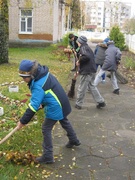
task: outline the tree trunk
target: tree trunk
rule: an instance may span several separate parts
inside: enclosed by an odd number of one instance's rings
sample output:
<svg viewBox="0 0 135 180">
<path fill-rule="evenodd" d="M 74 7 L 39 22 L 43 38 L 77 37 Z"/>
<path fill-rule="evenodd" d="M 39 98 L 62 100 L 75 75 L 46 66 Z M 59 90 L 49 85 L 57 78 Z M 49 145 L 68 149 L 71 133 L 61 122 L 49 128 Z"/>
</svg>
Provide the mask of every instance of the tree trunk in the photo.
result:
<svg viewBox="0 0 135 180">
<path fill-rule="evenodd" d="M 0 3 L 0 64 L 7 63 L 8 63 L 8 42 L 9 38 L 8 27 L 8 7 L 7 0 L 1 0 Z"/>
</svg>

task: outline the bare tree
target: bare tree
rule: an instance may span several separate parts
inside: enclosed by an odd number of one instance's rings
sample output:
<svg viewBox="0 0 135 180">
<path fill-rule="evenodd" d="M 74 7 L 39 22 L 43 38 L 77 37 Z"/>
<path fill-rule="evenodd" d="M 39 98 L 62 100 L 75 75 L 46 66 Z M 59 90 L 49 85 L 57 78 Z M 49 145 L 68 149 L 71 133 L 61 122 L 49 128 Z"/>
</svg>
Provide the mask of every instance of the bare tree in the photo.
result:
<svg viewBox="0 0 135 180">
<path fill-rule="evenodd" d="M 81 13 L 80 0 L 62 0 L 66 7 L 66 28 L 71 30 L 74 29 L 80 29 L 81 27 Z"/>
<path fill-rule="evenodd" d="M 126 20 L 123 26 L 123 29 L 125 33 L 130 34 L 135 34 L 135 17 L 132 18 L 127 20 Z"/>
</svg>

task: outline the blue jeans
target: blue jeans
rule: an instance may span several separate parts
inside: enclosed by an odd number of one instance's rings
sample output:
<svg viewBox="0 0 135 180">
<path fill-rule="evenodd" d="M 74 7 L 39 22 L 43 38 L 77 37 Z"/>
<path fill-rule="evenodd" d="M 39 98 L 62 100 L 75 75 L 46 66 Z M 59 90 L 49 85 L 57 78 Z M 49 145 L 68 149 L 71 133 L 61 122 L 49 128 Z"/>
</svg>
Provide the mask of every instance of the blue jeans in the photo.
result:
<svg viewBox="0 0 135 180">
<path fill-rule="evenodd" d="M 105 74 L 105 73 L 101 76 L 103 81 L 104 80 L 105 80 L 106 75 Z M 98 64 L 96 64 L 96 71 L 98 68 L 98 66 L 102 67 L 102 65 Z"/>
</svg>

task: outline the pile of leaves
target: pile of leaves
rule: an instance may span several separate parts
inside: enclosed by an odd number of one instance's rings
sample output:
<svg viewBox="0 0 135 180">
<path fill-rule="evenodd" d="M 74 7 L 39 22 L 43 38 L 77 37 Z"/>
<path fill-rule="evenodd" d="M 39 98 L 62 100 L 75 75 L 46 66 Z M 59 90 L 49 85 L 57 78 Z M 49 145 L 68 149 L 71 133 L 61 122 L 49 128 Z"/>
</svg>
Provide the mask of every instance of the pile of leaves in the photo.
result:
<svg viewBox="0 0 135 180">
<path fill-rule="evenodd" d="M 6 152 L 2 153 L 1 151 L 1 157 L 4 156 L 5 156 L 7 162 L 8 161 L 9 161 L 15 164 L 20 165 L 20 164 L 22 165 L 35 164 L 35 163 L 37 164 L 35 156 L 30 152 L 22 152 L 14 151 L 16 152 L 10 151 L 8 152 Z"/>
</svg>

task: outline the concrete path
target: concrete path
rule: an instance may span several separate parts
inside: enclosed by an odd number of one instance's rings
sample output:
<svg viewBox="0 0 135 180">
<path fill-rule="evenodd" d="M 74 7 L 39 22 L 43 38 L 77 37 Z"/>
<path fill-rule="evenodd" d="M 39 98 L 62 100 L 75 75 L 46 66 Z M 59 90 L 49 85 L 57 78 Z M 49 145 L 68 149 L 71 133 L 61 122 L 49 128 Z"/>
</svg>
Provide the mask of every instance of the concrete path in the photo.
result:
<svg viewBox="0 0 135 180">
<path fill-rule="evenodd" d="M 82 109 L 78 110 L 74 107 L 75 103 L 75 99 L 70 99 L 71 104 L 72 108 L 72 112 L 68 117 L 72 124 L 81 143 L 80 147 L 75 147 L 71 149 L 66 148 L 65 145 L 68 140 L 64 131 L 58 123 L 53 132 L 55 163 L 51 165 L 44 165 L 49 168 L 53 171 L 49 179 L 53 180 L 57 179 L 68 180 L 129 180 L 135 180 L 135 90 L 128 86 L 128 84 L 126 85 L 119 84 L 120 88 L 120 95 L 116 95 L 112 93 L 113 89 L 109 79 L 106 77 L 106 84 L 99 84 L 98 88 L 101 94 L 105 99 L 107 106 L 102 109 L 97 109 L 94 101 L 90 92 L 86 93 L 85 101 Z M 67 89 L 69 89 L 73 73 L 71 73 L 70 76 Z M 76 89 L 79 81 L 79 77 L 76 84 Z"/>
</svg>

